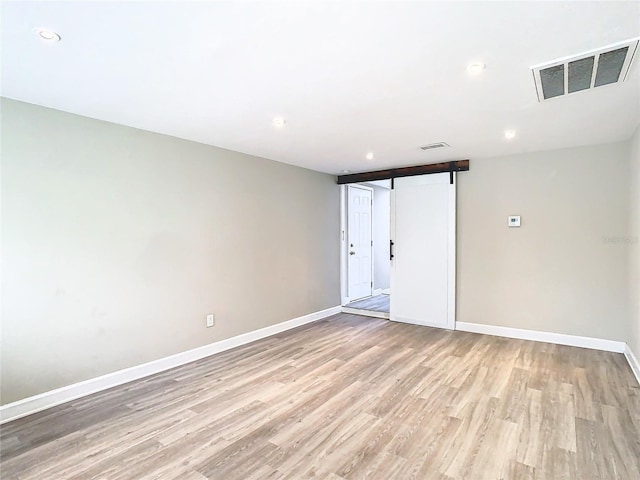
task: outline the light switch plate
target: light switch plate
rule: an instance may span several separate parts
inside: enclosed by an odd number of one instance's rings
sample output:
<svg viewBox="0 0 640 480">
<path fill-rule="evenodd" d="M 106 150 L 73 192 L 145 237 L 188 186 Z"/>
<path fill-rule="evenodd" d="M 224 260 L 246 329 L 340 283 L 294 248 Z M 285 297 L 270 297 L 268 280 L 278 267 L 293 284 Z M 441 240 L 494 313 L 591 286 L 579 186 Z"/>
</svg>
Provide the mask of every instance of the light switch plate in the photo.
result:
<svg viewBox="0 0 640 480">
<path fill-rule="evenodd" d="M 519 216 L 509 216 L 508 219 L 508 226 L 511 227 L 520 227 L 521 223 L 520 222 L 520 218 L 522 218 L 518 215 Z"/>
</svg>

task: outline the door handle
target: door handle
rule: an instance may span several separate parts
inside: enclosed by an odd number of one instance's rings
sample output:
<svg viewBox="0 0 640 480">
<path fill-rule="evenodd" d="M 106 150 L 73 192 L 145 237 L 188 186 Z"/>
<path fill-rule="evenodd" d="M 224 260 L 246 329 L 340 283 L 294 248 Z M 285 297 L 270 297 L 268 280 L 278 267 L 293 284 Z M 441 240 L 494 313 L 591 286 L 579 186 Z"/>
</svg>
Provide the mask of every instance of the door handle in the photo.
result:
<svg viewBox="0 0 640 480">
<path fill-rule="evenodd" d="M 356 252 L 352 251 L 350 251 L 349 254 L 351 255 L 355 255 Z"/>
<path fill-rule="evenodd" d="M 390 242 L 390 259 L 391 261 L 394 257 L 393 250 L 394 243 L 391 239 Z"/>
</svg>

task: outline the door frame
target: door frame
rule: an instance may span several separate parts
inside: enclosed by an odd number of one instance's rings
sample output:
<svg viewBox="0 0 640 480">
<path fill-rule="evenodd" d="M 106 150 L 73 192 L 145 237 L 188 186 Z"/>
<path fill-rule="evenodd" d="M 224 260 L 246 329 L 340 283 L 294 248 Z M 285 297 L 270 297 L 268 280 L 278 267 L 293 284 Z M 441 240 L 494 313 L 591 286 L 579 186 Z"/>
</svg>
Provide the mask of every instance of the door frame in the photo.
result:
<svg viewBox="0 0 640 480">
<path fill-rule="evenodd" d="M 345 250 L 344 253 L 346 264 L 346 271 L 345 280 L 347 281 L 345 294 L 348 304 L 351 300 L 349 293 L 349 254 L 348 250 L 349 238 L 349 187 L 358 188 L 371 192 L 371 213 L 370 218 L 371 222 L 371 255 L 369 255 L 369 262 L 371 269 L 371 297 L 373 294 L 373 284 L 375 276 L 374 266 L 375 264 L 373 257 L 374 247 L 373 233 L 375 227 L 373 217 L 373 210 L 375 202 L 374 197 L 374 188 L 367 185 L 363 185 L 359 183 L 351 183 L 345 190 L 345 215 L 346 213 L 345 224 L 346 229 L 344 245 Z"/>
<path fill-rule="evenodd" d="M 357 183 L 350 184 L 340 185 L 340 228 L 341 232 L 340 237 L 341 241 L 340 254 L 340 289 L 341 305 L 345 306 L 351 301 L 349 297 L 348 240 L 348 187 L 351 186 L 371 191 L 372 204 L 371 205 L 371 224 L 372 244 L 370 260 L 371 264 L 371 274 L 372 284 L 371 291 L 373 296 L 373 283 L 375 278 L 374 261 L 374 253 L 376 246 L 373 239 L 374 227 L 375 195 L 373 187 Z"/>
</svg>

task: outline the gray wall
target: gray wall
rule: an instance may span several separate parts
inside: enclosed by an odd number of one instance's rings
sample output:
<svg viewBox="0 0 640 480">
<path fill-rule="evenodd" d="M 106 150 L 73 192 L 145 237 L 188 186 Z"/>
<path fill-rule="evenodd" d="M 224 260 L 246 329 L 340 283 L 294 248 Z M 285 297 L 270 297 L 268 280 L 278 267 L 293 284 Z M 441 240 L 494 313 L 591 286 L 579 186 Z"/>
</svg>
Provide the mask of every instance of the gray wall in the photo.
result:
<svg viewBox="0 0 640 480">
<path fill-rule="evenodd" d="M 634 353 L 636 358 L 640 359 L 640 127 L 638 127 L 631 142 L 630 156 L 629 195 L 629 223 L 628 238 L 629 260 L 630 310 L 630 317 L 632 325 L 631 337 L 628 341 L 629 346 Z"/>
<path fill-rule="evenodd" d="M 237 335 L 339 304 L 339 191 L 334 177 L 281 163 L 5 99 L 2 103 L 2 385 L 2 404 Z M 216 327 L 205 329 L 205 314 L 216 313 Z"/>
<path fill-rule="evenodd" d="M 458 175 L 458 214 L 457 321 L 485 324 L 626 341 L 631 329 L 628 313 L 628 244 L 619 240 L 628 233 L 629 165 L 629 142 L 591 147 L 576 148 L 472 161 L 470 171 Z M 522 215 L 522 228 L 507 228 L 507 215 Z"/>
</svg>

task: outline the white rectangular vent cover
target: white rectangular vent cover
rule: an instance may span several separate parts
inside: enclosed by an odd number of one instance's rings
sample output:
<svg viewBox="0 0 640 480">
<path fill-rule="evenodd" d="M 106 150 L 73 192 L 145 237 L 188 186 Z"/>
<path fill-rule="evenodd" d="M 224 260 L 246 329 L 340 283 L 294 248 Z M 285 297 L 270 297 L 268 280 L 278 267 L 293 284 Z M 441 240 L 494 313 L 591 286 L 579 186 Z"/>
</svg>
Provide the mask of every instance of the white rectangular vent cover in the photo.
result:
<svg viewBox="0 0 640 480">
<path fill-rule="evenodd" d="M 450 145 L 445 142 L 436 142 L 438 143 L 434 143 L 420 146 L 420 149 L 425 150 L 435 149 L 438 148 L 449 147 Z"/>
<path fill-rule="evenodd" d="M 639 39 L 635 38 L 577 55 L 563 58 L 530 67 L 532 69 L 539 102 L 569 94 L 602 86 L 621 82 L 625 80 L 638 47 Z"/>
</svg>

